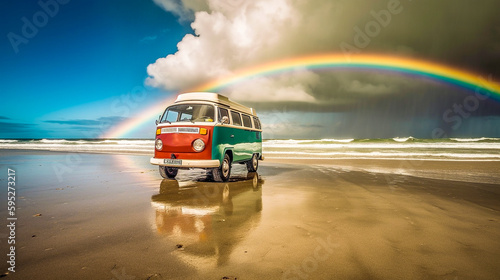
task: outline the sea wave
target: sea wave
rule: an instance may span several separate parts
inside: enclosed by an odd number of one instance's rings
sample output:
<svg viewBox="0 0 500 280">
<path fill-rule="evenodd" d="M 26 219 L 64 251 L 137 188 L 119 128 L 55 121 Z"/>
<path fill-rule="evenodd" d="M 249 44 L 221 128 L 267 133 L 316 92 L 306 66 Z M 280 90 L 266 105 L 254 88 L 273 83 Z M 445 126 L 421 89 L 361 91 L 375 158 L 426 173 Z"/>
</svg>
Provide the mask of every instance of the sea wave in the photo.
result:
<svg viewBox="0 0 500 280">
<path fill-rule="evenodd" d="M 42 139 L 38 141 L 41 143 L 53 144 L 62 143 L 70 143 L 73 141 L 62 139 Z M 32 140 L 35 142 L 36 142 L 36 140 Z"/>
<path fill-rule="evenodd" d="M 355 141 L 355 139 L 322 139 L 319 141 L 324 142 L 332 142 L 345 143 L 349 143 Z"/>
<path fill-rule="evenodd" d="M 124 145 L 130 145 L 145 144 L 149 144 L 154 143 L 155 140 L 105 140 L 102 142 L 106 143 L 110 143 Z"/>
<path fill-rule="evenodd" d="M 410 141 L 415 139 L 416 138 L 409 136 L 411 137 L 402 138 L 398 137 L 392 138 L 394 141 L 399 142 L 407 142 L 409 139 Z"/>
<path fill-rule="evenodd" d="M 0 149 L 10 149 L 33 150 L 43 150 L 69 152 L 93 152 L 116 153 L 127 153 L 148 154 L 152 154 L 154 150 L 154 140 L 112 140 L 90 139 L 31 139 L 27 140 L 0 140 Z"/>
<path fill-rule="evenodd" d="M 428 149 L 500 149 L 500 143 L 453 143 L 449 142 L 445 143 L 408 143 L 404 142 L 400 143 L 387 143 L 382 142 L 374 143 L 357 143 L 335 144 L 307 143 L 301 144 L 279 143 L 272 143 L 264 142 L 263 147 L 271 148 L 292 149 L 337 149 L 346 148 L 369 149 L 419 149 L 423 148 Z"/>
<path fill-rule="evenodd" d="M 496 159 L 500 160 L 500 154 L 487 154 L 465 153 L 443 153 L 421 152 L 378 152 L 374 151 L 370 152 L 356 152 L 352 151 L 344 152 L 327 152 L 323 153 L 319 152 L 292 152 L 270 151 L 266 151 L 266 156 L 271 157 L 274 155 L 279 155 L 281 156 L 286 155 L 290 157 L 302 156 L 304 158 L 330 158 L 335 156 L 359 158 L 393 159 L 406 158 L 452 158 L 475 159 Z"/>
<path fill-rule="evenodd" d="M 500 143 L 500 138 L 483 137 L 479 138 L 450 138 L 428 139 L 422 139 L 409 136 L 407 137 L 381 138 L 367 139 L 319 139 L 321 140 L 313 139 L 305 139 L 297 140 L 293 139 L 281 140 L 264 140 L 265 143 L 292 144 L 304 144 L 317 143 L 319 144 L 331 142 L 346 143 L 408 143 L 454 143 L 459 142 L 463 143 L 470 142 L 498 143 Z"/>
<path fill-rule="evenodd" d="M 279 157 L 332 158 L 356 158 L 387 159 L 391 158 L 398 159 L 407 158 L 430 159 L 481 160 L 500 160 L 500 138 L 462 138 L 440 139 L 421 139 L 410 137 L 398 137 L 386 139 L 343 139 L 339 138 L 323 139 L 303 139 L 263 140 L 263 152 L 266 157 Z M 0 149 L 44 150 L 70 152 L 92 152 L 123 153 L 152 154 L 154 150 L 154 139 L 0 139 Z"/>
<path fill-rule="evenodd" d="M 0 139 L 0 143 L 15 143 L 19 141 L 17 140 L 4 139 Z"/>
<path fill-rule="evenodd" d="M 479 138 L 450 138 L 450 140 L 460 142 L 476 142 L 487 141 L 491 141 L 500 142 L 500 138 L 494 138 L 483 137 Z"/>
</svg>

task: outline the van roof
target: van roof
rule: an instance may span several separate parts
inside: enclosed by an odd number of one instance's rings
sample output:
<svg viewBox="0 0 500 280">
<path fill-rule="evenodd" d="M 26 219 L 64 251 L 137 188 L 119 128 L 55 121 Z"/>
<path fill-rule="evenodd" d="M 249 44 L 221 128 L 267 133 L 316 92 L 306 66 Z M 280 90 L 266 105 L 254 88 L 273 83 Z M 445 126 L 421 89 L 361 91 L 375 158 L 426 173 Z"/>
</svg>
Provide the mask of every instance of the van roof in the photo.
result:
<svg viewBox="0 0 500 280">
<path fill-rule="evenodd" d="M 205 101 L 212 102 L 228 106 L 230 109 L 234 109 L 253 116 L 257 116 L 256 111 L 252 108 L 247 107 L 236 102 L 232 101 L 227 97 L 220 94 L 208 92 L 193 92 L 189 93 L 185 93 L 178 95 L 177 99 L 176 99 L 175 103 L 195 101 Z"/>
</svg>

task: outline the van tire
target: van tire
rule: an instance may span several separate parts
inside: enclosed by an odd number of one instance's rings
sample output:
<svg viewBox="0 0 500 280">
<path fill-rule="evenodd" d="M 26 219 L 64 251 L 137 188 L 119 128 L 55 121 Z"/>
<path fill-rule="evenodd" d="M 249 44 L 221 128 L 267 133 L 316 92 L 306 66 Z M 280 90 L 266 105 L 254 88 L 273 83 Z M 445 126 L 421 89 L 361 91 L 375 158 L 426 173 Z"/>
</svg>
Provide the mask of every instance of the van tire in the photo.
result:
<svg viewBox="0 0 500 280">
<path fill-rule="evenodd" d="M 246 164 L 248 172 L 256 172 L 258 168 L 258 155 L 254 153 L 251 160 L 246 162 Z"/>
<path fill-rule="evenodd" d="M 169 167 L 165 166 L 159 166 L 159 172 L 162 177 L 166 179 L 175 179 L 175 176 L 176 178 L 178 172 L 178 168 Z"/>
<path fill-rule="evenodd" d="M 229 179 L 231 171 L 231 160 L 230 156 L 226 153 L 224 157 L 224 159 L 222 163 L 219 167 L 212 170 L 212 174 L 214 181 L 221 182 L 227 182 Z"/>
</svg>

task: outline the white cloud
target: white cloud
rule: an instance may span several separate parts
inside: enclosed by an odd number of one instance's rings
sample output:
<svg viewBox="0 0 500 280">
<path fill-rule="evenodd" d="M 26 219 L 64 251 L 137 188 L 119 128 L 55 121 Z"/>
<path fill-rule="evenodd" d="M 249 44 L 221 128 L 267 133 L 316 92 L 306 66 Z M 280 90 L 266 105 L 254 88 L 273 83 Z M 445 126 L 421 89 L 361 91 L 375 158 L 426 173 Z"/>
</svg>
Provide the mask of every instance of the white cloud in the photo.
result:
<svg viewBox="0 0 500 280">
<path fill-rule="evenodd" d="M 315 102 L 315 98 L 308 93 L 309 88 L 318 81 L 319 77 L 314 73 L 304 69 L 300 69 L 289 73 L 267 77 L 263 76 L 250 78 L 247 80 L 239 83 L 235 86 L 221 90 L 223 94 L 235 100 L 243 101 L 264 102 L 268 101 L 273 102 L 293 101 L 298 102 Z"/>
<path fill-rule="evenodd" d="M 282 48 L 285 31 L 299 25 L 301 16 L 289 0 L 276 0 L 272 1 L 256 0 L 237 0 L 237 5 L 228 0 L 207 0 L 208 9 L 195 12 L 195 19 L 191 25 L 196 35 L 187 34 L 178 45 L 178 50 L 176 54 L 161 58 L 147 68 L 149 76 L 147 84 L 173 91 L 183 91 L 208 80 L 231 74 L 237 69 L 270 59 L 275 56 L 275 51 Z M 237 100 L 251 95 L 263 101 L 270 100 L 277 101 L 284 97 L 298 101 L 315 101 L 306 91 L 307 82 L 314 78 L 312 73 L 305 71 L 288 74 L 284 74 L 277 78 L 258 78 L 238 89 L 230 89 L 231 96 Z M 177 2 L 161 1 L 164 8 L 177 14 L 182 17 L 186 16 L 187 11 L 195 10 Z M 256 89 L 256 85 L 260 85 L 259 89 L 248 95 L 251 89 Z M 294 76 L 297 80 L 289 79 Z"/>
</svg>

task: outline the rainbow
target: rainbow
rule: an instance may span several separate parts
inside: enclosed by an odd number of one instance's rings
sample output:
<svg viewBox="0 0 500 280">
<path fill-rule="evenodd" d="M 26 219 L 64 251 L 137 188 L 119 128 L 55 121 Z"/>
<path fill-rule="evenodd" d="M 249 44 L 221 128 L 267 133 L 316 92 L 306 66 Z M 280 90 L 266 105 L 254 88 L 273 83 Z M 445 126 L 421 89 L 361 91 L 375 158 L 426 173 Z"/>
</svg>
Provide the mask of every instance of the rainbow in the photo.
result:
<svg viewBox="0 0 500 280">
<path fill-rule="evenodd" d="M 296 69 L 327 70 L 344 69 L 351 70 L 366 70 L 385 71 L 432 79 L 444 83 L 460 87 L 495 99 L 500 101 L 500 85 L 481 76 L 464 70 L 433 62 L 409 58 L 385 55 L 363 54 L 352 54 L 348 56 L 335 53 L 298 57 L 270 62 L 239 70 L 229 76 L 216 79 L 195 87 L 184 92 L 191 92 L 204 91 L 217 92 L 223 89 L 254 77 L 275 75 Z M 103 138 L 120 138 L 147 121 L 152 121 L 157 115 L 163 111 L 166 105 L 173 102 L 173 96 L 141 112 L 137 116 L 118 125 L 104 134 Z"/>
<path fill-rule="evenodd" d="M 100 136 L 103 138 L 113 139 L 118 138 L 123 138 L 128 132 L 132 131 L 142 125 L 149 121 L 154 122 L 155 117 L 157 117 L 164 111 L 167 106 L 171 104 L 175 101 L 175 97 L 171 97 L 166 99 L 159 103 L 152 106 L 141 112 L 134 117 L 120 123 Z M 153 135 L 153 131 L 151 135 Z"/>
</svg>

